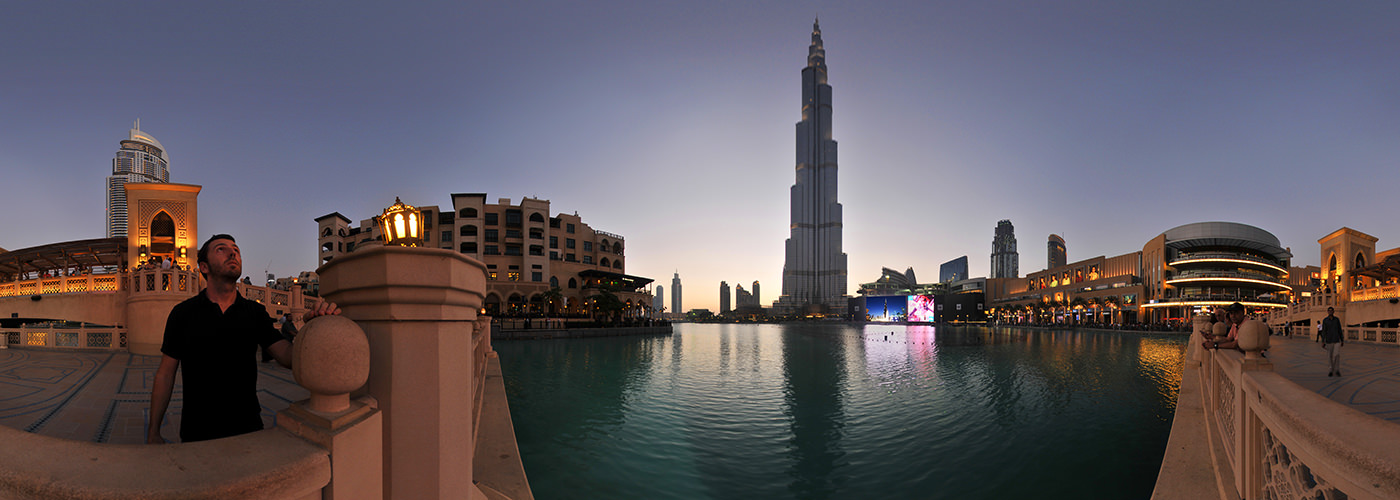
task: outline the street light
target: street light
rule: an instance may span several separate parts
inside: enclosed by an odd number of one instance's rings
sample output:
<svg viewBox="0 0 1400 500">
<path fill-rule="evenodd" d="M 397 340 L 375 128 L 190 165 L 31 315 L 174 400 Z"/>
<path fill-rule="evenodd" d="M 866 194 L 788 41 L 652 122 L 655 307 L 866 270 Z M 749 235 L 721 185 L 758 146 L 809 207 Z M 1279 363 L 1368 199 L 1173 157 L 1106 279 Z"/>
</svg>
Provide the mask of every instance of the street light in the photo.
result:
<svg viewBox="0 0 1400 500">
<path fill-rule="evenodd" d="M 386 245 L 391 245 L 415 247 L 423 244 L 422 236 L 423 224 L 421 213 L 416 207 L 404 204 L 396 197 L 395 204 L 385 209 L 380 219 Z"/>
</svg>

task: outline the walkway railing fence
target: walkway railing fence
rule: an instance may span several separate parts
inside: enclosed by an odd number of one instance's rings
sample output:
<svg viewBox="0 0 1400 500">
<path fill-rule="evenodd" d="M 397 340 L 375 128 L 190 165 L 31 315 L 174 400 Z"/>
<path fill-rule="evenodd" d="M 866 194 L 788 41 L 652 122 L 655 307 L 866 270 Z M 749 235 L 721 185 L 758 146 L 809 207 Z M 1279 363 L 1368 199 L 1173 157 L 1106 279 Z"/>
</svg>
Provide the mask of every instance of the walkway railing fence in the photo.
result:
<svg viewBox="0 0 1400 500">
<path fill-rule="evenodd" d="M 38 348 L 73 349 L 95 349 L 121 351 L 126 349 L 126 329 L 119 327 L 85 327 L 41 326 L 28 325 L 15 328 L 0 328 L 0 348 L 11 346 Z"/>
</svg>

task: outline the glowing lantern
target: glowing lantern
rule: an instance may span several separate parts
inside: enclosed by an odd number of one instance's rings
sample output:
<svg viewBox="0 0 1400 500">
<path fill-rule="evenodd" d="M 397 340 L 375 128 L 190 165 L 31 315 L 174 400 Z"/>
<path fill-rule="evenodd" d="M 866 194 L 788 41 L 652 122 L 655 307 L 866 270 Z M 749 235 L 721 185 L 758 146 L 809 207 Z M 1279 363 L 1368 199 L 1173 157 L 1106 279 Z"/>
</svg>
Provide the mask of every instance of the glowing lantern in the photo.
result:
<svg viewBox="0 0 1400 500">
<path fill-rule="evenodd" d="M 422 245 L 423 222 L 421 212 L 415 207 L 404 204 L 396 197 L 395 204 L 385 209 L 380 218 L 380 222 L 386 245 L 393 245 L 414 247 Z"/>
</svg>

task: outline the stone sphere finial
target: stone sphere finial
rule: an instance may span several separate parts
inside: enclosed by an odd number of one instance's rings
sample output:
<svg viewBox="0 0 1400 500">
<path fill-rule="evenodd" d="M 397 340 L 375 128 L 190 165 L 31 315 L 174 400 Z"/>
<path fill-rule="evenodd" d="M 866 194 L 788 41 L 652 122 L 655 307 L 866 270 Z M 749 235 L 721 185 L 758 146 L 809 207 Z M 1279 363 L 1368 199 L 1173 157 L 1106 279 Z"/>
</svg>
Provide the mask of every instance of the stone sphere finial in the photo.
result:
<svg viewBox="0 0 1400 500">
<path fill-rule="evenodd" d="M 296 382 L 312 393 L 307 408 L 319 412 L 334 413 L 349 409 L 349 393 L 363 386 L 368 379 L 370 354 L 368 340 L 363 330 L 353 321 L 342 316 L 319 316 L 308 322 L 297 336 L 294 345 L 294 364 L 293 371 Z"/>
<path fill-rule="evenodd" d="M 1218 341 L 1227 337 L 1230 328 L 1228 322 L 1222 321 L 1213 324 L 1212 329 L 1213 335 Z"/>
<path fill-rule="evenodd" d="M 1193 319 L 1193 333 L 1200 335 L 1204 338 L 1209 339 L 1212 335 L 1212 316 L 1206 313 L 1197 314 Z"/>
<path fill-rule="evenodd" d="M 1267 327 L 1260 321 L 1253 319 L 1248 319 L 1241 324 L 1237 336 L 1238 345 L 1245 351 L 1245 358 L 1250 359 L 1259 358 L 1259 352 L 1269 349 L 1269 339 Z"/>
</svg>

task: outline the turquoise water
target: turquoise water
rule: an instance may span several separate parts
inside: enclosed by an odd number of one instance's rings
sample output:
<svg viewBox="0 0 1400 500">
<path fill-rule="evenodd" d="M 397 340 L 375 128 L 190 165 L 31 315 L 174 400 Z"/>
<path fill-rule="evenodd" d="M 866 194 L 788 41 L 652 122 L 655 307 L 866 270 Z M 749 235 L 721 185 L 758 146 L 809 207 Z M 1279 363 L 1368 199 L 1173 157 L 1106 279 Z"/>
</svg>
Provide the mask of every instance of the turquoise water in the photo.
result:
<svg viewBox="0 0 1400 500">
<path fill-rule="evenodd" d="M 761 499 L 780 498 L 1049 498 L 1144 499 L 1150 496 L 1168 437 L 1186 338 L 1117 333 L 909 326 L 682 324 L 669 336 L 493 342 L 500 356 L 517 439 L 532 490 L 539 499 L 604 498 Z"/>
</svg>

